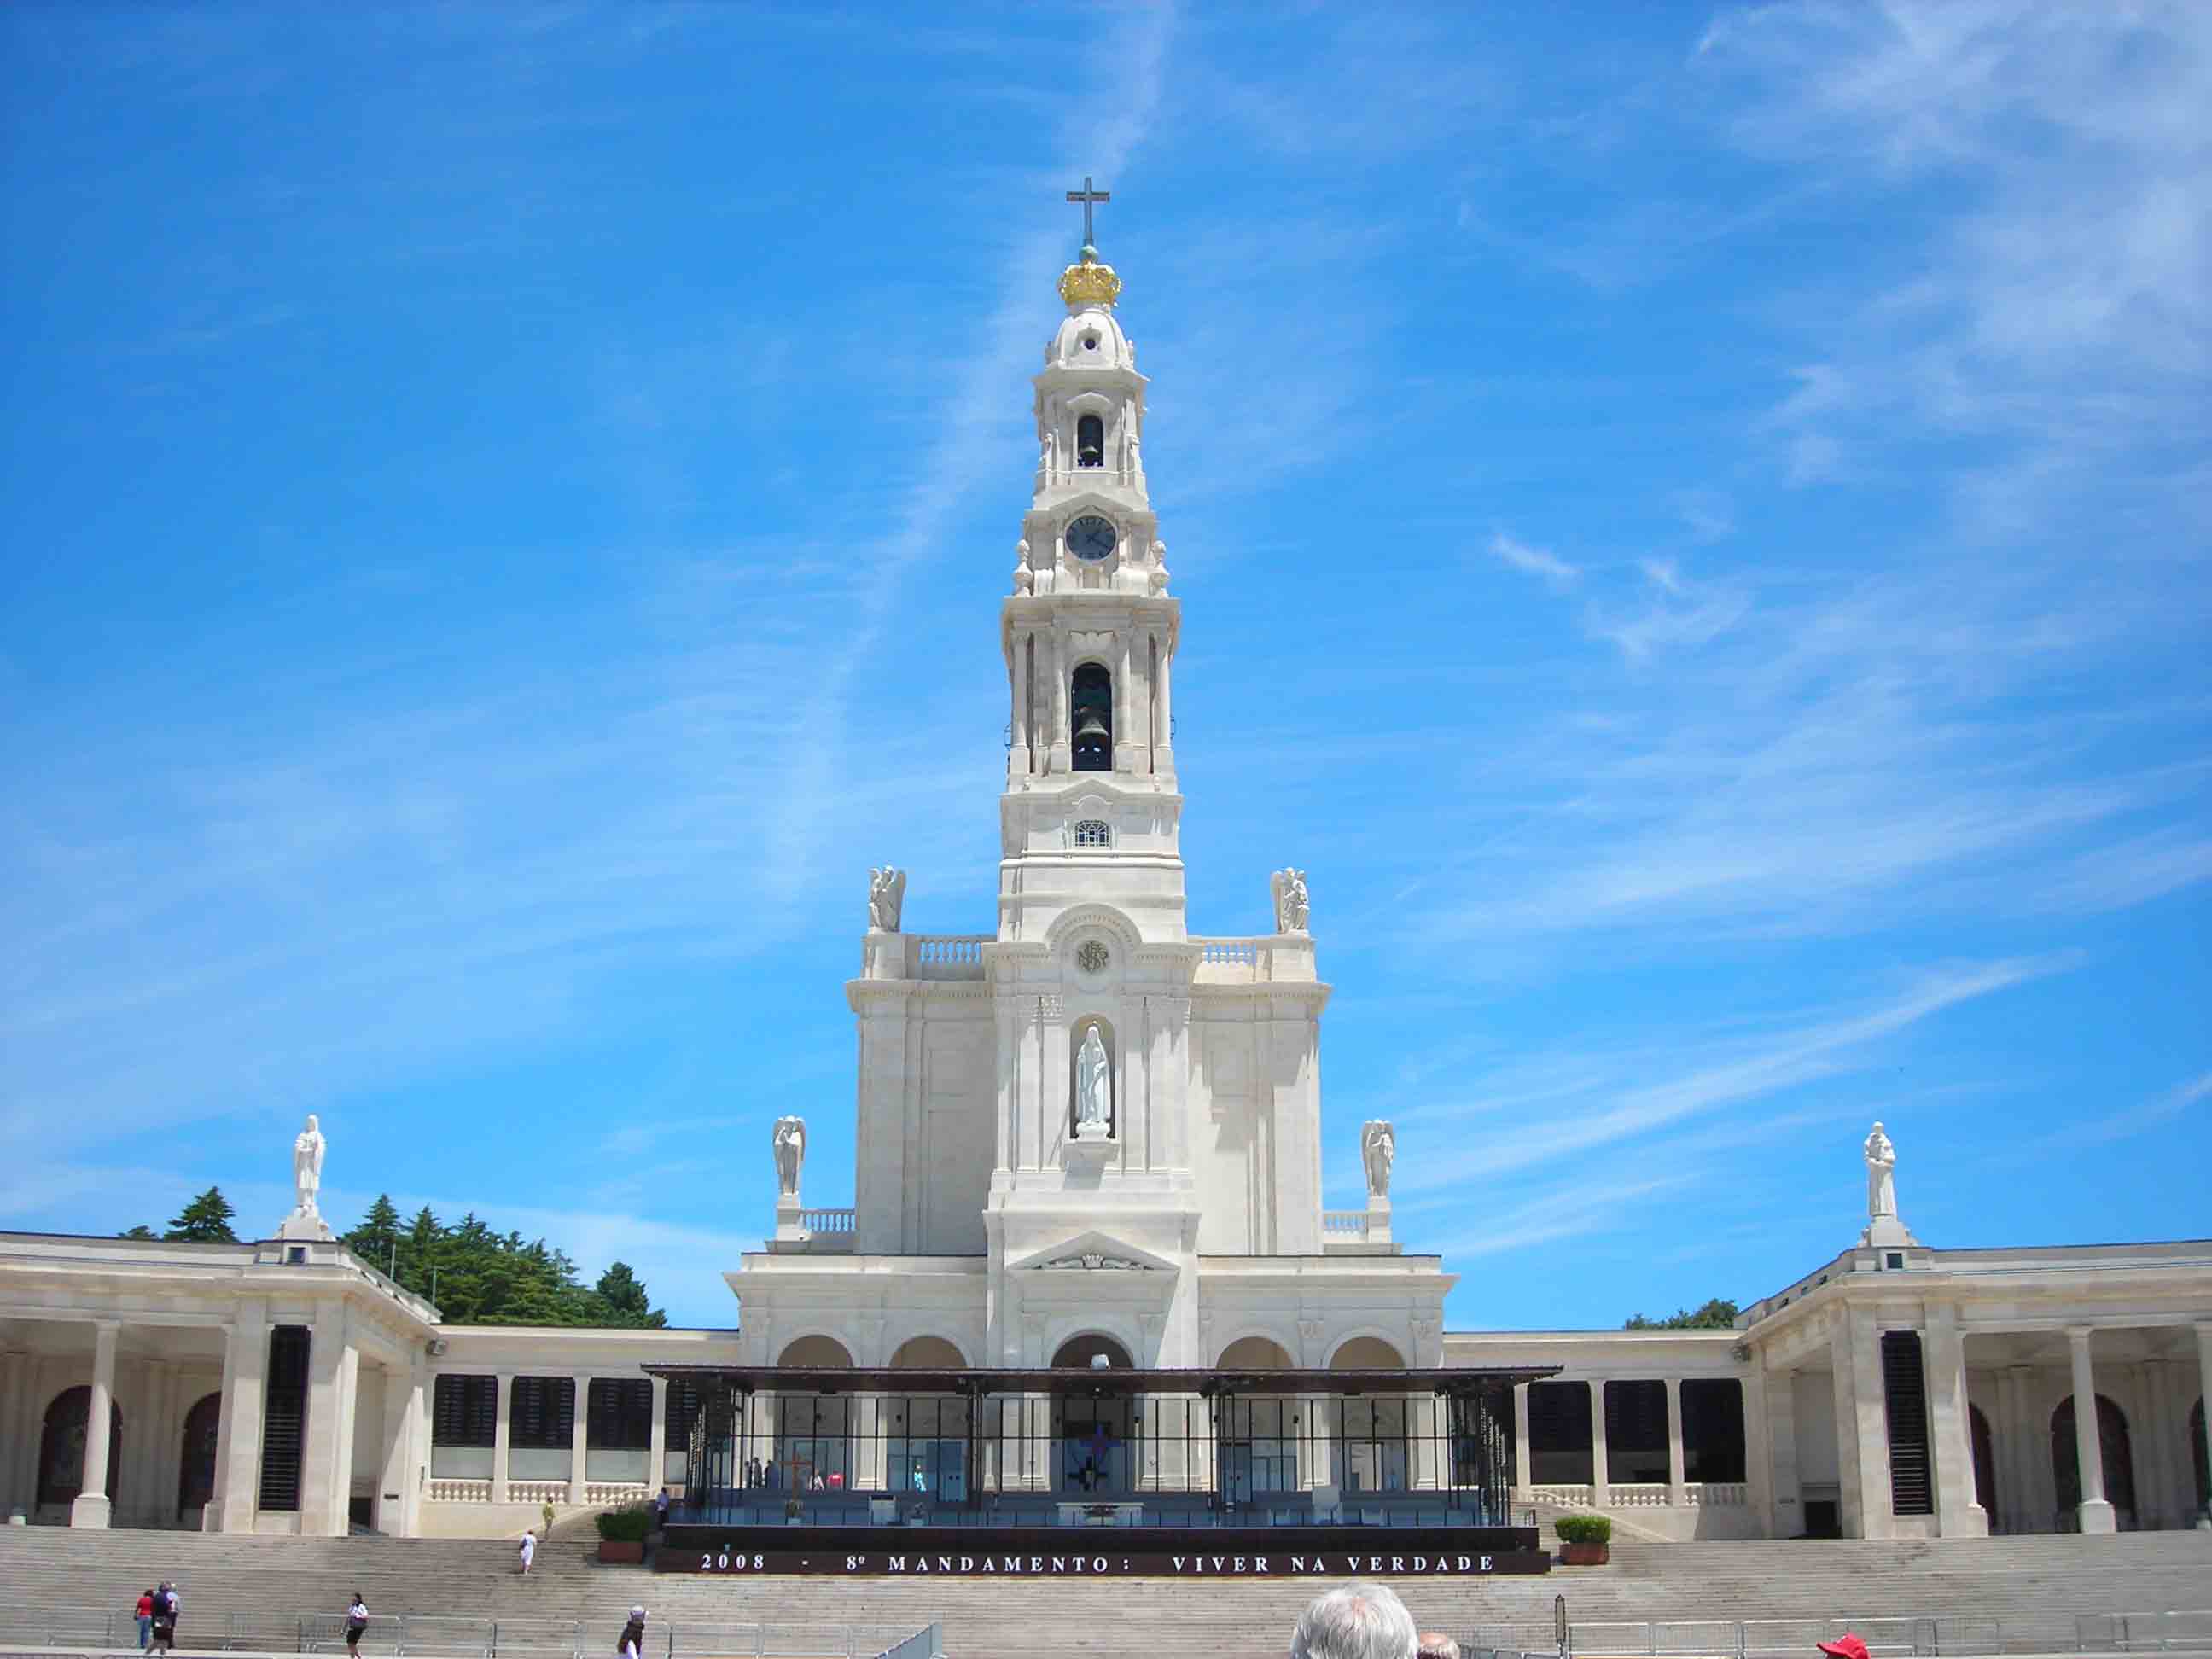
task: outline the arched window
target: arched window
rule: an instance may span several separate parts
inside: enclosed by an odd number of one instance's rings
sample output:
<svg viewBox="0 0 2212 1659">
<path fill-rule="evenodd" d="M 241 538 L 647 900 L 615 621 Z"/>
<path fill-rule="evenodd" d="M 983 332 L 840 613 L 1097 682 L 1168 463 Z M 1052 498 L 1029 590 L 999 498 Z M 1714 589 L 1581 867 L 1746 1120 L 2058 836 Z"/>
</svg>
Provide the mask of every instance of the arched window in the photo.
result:
<svg viewBox="0 0 2212 1659">
<path fill-rule="evenodd" d="M 1081 819 L 1073 824 L 1073 842 L 1077 848 L 1106 848 L 1111 845 L 1111 830 L 1107 821 L 1097 819 Z"/>
<path fill-rule="evenodd" d="M 1076 463 L 1079 467 L 1093 468 L 1103 466 L 1103 425 L 1102 418 L 1096 415 L 1084 415 L 1077 421 Z"/>
<path fill-rule="evenodd" d="M 222 1396 L 218 1394 L 208 1394 L 199 1400 L 186 1415 L 182 1432 L 178 1502 L 179 1517 L 191 1522 L 194 1513 L 213 1499 Z"/>
<path fill-rule="evenodd" d="M 68 1504 L 81 1495 L 91 1392 L 88 1386 L 80 1384 L 61 1392 L 51 1403 L 44 1417 L 35 1499 L 41 1507 Z M 123 1462 L 122 1419 L 119 1405 L 111 1398 L 109 1448 L 105 1493 L 111 1501 L 114 1498 L 118 1473 Z"/>
<path fill-rule="evenodd" d="M 1989 1422 L 1979 1407 L 1969 1403 L 1970 1444 L 1975 1501 L 1984 1510 L 1991 1532 L 1998 1531 L 1997 1493 L 1995 1479 L 1993 1441 Z"/>
<path fill-rule="evenodd" d="M 1113 698 L 1111 676 L 1104 667 L 1095 663 L 1084 665 L 1074 670 L 1071 684 L 1072 767 L 1074 771 L 1111 771 L 1113 765 Z"/>
<path fill-rule="evenodd" d="M 2122 1409 L 2108 1397 L 2100 1395 L 2096 1399 L 2106 1497 L 2115 1509 L 2119 1527 L 2132 1531 L 2136 1523 L 2136 1493 L 2129 1426 Z M 2077 1524 L 2081 1493 L 2078 1457 L 2075 1400 L 2069 1395 L 2052 1413 L 2050 1434 L 2056 1499 L 2060 1511 L 2056 1521 L 2062 1530 L 2069 1530 Z"/>
</svg>

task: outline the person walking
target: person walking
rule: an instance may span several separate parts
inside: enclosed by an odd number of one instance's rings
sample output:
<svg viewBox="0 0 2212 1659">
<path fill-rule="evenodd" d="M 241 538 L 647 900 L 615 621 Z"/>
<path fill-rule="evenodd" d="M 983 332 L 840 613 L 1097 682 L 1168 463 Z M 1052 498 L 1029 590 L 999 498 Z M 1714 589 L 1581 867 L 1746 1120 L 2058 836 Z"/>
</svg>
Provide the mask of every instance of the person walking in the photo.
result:
<svg viewBox="0 0 2212 1659">
<path fill-rule="evenodd" d="M 138 1645 L 143 1653 L 149 1644 L 155 1592 L 150 1587 L 138 1597 L 134 1610 L 138 1629 Z"/>
<path fill-rule="evenodd" d="M 537 1540 L 533 1532 L 526 1529 L 519 1544 L 520 1574 L 526 1576 L 531 1570 L 537 1547 Z"/>
<path fill-rule="evenodd" d="M 350 1659 L 360 1659 L 359 1644 L 368 1623 L 368 1613 L 361 1593 L 357 1589 L 347 1609 L 344 1633 L 347 1652 Z"/>
<path fill-rule="evenodd" d="M 656 1495 L 653 1504 L 655 1530 L 665 1532 L 671 1505 L 670 1492 L 664 1486 Z"/>
<path fill-rule="evenodd" d="M 164 1580 L 155 1591 L 151 1618 L 151 1638 L 149 1653 L 166 1656 L 173 1650 L 180 1608 L 180 1600 L 172 1582 Z"/>
<path fill-rule="evenodd" d="M 641 1659 L 647 1618 L 646 1608 L 641 1605 L 634 1605 L 621 1635 L 617 1650 L 619 1659 Z"/>
</svg>

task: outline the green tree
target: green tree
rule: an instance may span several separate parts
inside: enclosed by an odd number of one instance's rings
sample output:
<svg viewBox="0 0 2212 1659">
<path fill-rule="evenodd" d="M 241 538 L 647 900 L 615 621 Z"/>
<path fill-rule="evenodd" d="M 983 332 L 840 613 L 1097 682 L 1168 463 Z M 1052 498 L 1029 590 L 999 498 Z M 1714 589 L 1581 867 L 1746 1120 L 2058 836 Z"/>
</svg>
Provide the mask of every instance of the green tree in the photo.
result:
<svg viewBox="0 0 2212 1659">
<path fill-rule="evenodd" d="M 379 1194 L 359 1224 L 343 1237 L 343 1243 L 378 1270 L 387 1270 L 393 1262 L 401 1231 L 398 1214 L 387 1194 Z"/>
<path fill-rule="evenodd" d="M 216 1187 L 212 1187 L 191 1200 L 179 1217 L 173 1219 L 164 1237 L 170 1242 L 237 1242 L 229 1223 L 236 1212 Z"/>
<path fill-rule="evenodd" d="M 605 1309 L 607 1323 L 637 1328 L 665 1328 L 667 1322 L 665 1311 L 651 1308 L 647 1290 L 628 1264 L 618 1260 L 609 1266 L 598 1282 L 593 1293 Z"/>
<path fill-rule="evenodd" d="M 1625 1322 L 1624 1328 L 1632 1330 L 1720 1329 L 1732 1328 L 1740 1310 L 1734 1300 L 1713 1298 L 1695 1310 L 1685 1309 L 1670 1316 L 1655 1321 L 1638 1312 Z"/>
<path fill-rule="evenodd" d="M 142 1223 L 118 1234 L 118 1238 L 155 1241 L 160 1237 L 149 1226 Z"/>
</svg>

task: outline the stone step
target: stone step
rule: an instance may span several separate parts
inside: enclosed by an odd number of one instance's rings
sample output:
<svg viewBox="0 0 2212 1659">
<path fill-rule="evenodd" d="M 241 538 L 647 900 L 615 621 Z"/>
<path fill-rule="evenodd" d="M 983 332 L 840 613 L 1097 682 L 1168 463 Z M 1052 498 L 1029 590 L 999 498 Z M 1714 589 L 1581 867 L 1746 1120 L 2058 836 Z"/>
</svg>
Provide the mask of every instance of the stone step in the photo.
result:
<svg viewBox="0 0 2212 1659">
<path fill-rule="evenodd" d="M 181 1534 L 11 1529 L 0 1533 L 0 1610 L 121 1608 L 156 1577 L 178 1578 L 185 1594 L 185 1632 L 227 1631 L 232 1612 L 285 1617 L 337 1611 L 357 1588 L 376 1613 L 432 1613 L 498 1620 L 582 1621 L 586 1653 L 610 1649 L 623 1610 L 641 1600 L 663 1632 L 768 1622 L 787 1635 L 942 1622 L 958 1659 L 1035 1653 L 1043 1628 L 1055 1650 L 1142 1659 L 1188 1653 L 1276 1650 L 1316 1581 L 780 1579 L 749 1582 L 598 1567 L 581 1540 L 550 1542 L 528 1579 L 514 1574 L 513 1548 L 503 1540 L 280 1540 Z M 1467 1635 L 1548 1629 L 1553 1596 L 1565 1595 L 1576 1622 L 1887 1614 L 1972 1615 L 2069 1641 L 2076 1612 L 2156 1610 L 2212 1605 L 2212 1534 L 1914 1542 L 1617 1544 L 1613 1566 L 1520 1579 L 1399 1581 L 1421 1621 Z"/>
</svg>

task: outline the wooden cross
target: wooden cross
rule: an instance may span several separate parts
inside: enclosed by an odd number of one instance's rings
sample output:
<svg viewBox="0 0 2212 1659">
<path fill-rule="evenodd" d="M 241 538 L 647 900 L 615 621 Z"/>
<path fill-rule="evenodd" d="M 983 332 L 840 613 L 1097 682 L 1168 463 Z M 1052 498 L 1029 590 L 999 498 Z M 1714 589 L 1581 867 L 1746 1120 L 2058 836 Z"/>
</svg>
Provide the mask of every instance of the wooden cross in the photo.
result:
<svg viewBox="0 0 2212 1659">
<path fill-rule="evenodd" d="M 1085 175 L 1082 191 L 1066 192 L 1066 200 L 1072 203 L 1081 203 L 1085 211 L 1084 246 L 1094 246 L 1093 221 L 1093 204 L 1110 202 L 1110 192 L 1094 191 L 1091 176 Z"/>
</svg>

